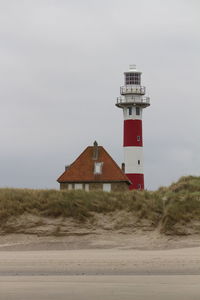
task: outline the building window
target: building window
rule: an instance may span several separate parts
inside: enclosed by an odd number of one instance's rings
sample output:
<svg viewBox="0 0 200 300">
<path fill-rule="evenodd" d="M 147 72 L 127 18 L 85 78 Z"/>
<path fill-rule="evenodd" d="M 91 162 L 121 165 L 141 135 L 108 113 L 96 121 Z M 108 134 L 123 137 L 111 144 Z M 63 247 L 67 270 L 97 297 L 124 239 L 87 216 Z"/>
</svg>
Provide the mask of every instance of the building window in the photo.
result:
<svg viewBox="0 0 200 300">
<path fill-rule="evenodd" d="M 85 184 L 84 189 L 86 190 L 84 191 L 89 191 L 89 184 Z"/>
<path fill-rule="evenodd" d="M 137 141 L 140 141 L 140 136 L 137 136 Z"/>
<path fill-rule="evenodd" d="M 112 191 L 111 190 L 111 184 L 109 183 L 104 183 L 103 186 L 103 191 L 108 192 Z"/>
<path fill-rule="evenodd" d="M 103 162 L 95 162 L 94 167 L 94 174 L 102 174 L 102 170 Z"/>
<path fill-rule="evenodd" d="M 72 190 L 73 188 L 72 184 L 68 184 L 68 190 Z"/>
<path fill-rule="evenodd" d="M 129 116 L 132 115 L 132 107 L 128 107 L 128 114 Z"/>
<path fill-rule="evenodd" d="M 138 160 L 138 165 L 140 165 L 140 160 Z"/>
<path fill-rule="evenodd" d="M 140 73 L 134 73 L 130 72 L 132 73 L 126 73 L 125 76 L 125 84 L 128 85 L 140 85 L 140 77 L 141 77 Z"/>
<path fill-rule="evenodd" d="M 76 190 L 82 190 L 83 188 L 83 184 L 81 183 L 75 183 L 74 188 Z"/>
<path fill-rule="evenodd" d="M 141 184 L 138 184 L 137 187 L 140 191 L 141 189 Z"/>
<path fill-rule="evenodd" d="M 140 107 L 137 107 L 136 105 L 136 115 L 140 115 Z"/>
</svg>

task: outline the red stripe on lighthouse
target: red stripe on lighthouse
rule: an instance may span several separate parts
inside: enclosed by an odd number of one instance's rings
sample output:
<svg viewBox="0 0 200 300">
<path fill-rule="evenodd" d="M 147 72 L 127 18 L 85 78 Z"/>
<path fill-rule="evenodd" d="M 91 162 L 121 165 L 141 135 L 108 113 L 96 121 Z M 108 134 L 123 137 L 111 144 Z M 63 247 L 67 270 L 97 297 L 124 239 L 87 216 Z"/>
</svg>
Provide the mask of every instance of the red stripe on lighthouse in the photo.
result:
<svg viewBox="0 0 200 300">
<path fill-rule="evenodd" d="M 144 174 L 126 174 L 127 178 L 128 177 L 132 184 L 130 186 L 129 184 L 129 189 L 131 190 L 136 189 L 136 190 L 140 189 L 138 190 L 143 190 L 144 188 Z"/>
<path fill-rule="evenodd" d="M 134 120 L 130 119 L 132 120 L 124 120 L 124 147 L 129 146 L 136 146 L 141 147 L 143 146 L 142 137 L 142 120 Z"/>
</svg>

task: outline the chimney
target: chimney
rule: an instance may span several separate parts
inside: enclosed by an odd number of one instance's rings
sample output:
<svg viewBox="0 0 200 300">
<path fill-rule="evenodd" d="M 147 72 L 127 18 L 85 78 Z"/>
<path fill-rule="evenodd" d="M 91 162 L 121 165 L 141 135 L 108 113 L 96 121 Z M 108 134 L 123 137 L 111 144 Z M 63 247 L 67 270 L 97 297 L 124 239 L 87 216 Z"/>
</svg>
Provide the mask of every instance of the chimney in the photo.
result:
<svg viewBox="0 0 200 300">
<path fill-rule="evenodd" d="M 65 171 L 67 171 L 69 169 L 70 165 L 66 165 L 65 167 Z"/>
<path fill-rule="evenodd" d="M 125 173 L 125 163 L 122 163 L 121 166 L 122 171 Z"/>
<path fill-rule="evenodd" d="M 98 143 L 95 141 L 93 145 L 93 158 L 92 156 L 93 160 L 97 160 L 98 158 Z"/>
</svg>

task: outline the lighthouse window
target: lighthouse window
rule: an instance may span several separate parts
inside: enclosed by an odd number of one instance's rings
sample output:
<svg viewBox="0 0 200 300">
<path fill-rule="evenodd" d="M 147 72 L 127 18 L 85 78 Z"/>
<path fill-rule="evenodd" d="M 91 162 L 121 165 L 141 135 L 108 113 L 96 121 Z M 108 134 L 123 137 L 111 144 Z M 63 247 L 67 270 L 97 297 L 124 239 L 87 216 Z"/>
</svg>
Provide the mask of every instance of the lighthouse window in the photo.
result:
<svg viewBox="0 0 200 300">
<path fill-rule="evenodd" d="M 140 136 L 137 136 L 137 141 L 140 141 Z"/>
<path fill-rule="evenodd" d="M 138 160 L 138 165 L 140 165 L 140 160 Z"/>
<path fill-rule="evenodd" d="M 140 107 L 136 107 L 136 115 L 140 115 Z"/>
<path fill-rule="evenodd" d="M 140 73 L 126 73 L 125 76 L 125 84 L 128 85 L 140 85 Z"/>
<path fill-rule="evenodd" d="M 132 107 L 128 107 L 128 112 L 129 116 L 132 115 Z"/>
</svg>

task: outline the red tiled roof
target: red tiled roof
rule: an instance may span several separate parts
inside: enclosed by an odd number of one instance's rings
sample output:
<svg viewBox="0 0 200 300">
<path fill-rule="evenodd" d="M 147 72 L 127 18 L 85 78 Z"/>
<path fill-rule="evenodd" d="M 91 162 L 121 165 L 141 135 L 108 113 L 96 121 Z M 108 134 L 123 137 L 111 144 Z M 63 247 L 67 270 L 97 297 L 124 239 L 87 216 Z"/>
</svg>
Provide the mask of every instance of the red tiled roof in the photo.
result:
<svg viewBox="0 0 200 300">
<path fill-rule="evenodd" d="M 88 146 L 82 153 L 70 166 L 57 180 L 59 183 L 70 182 L 115 182 L 124 181 L 130 183 L 129 179 L 127 177 L 107 152 L 102 146 L 98 146 L 98 159 L 94 160 L 93 155 L 94 147 Z M 94 174 L 94 166 L 95 162 L 103 162 L 102 170 L 102 174 Z"/>
</svg>

